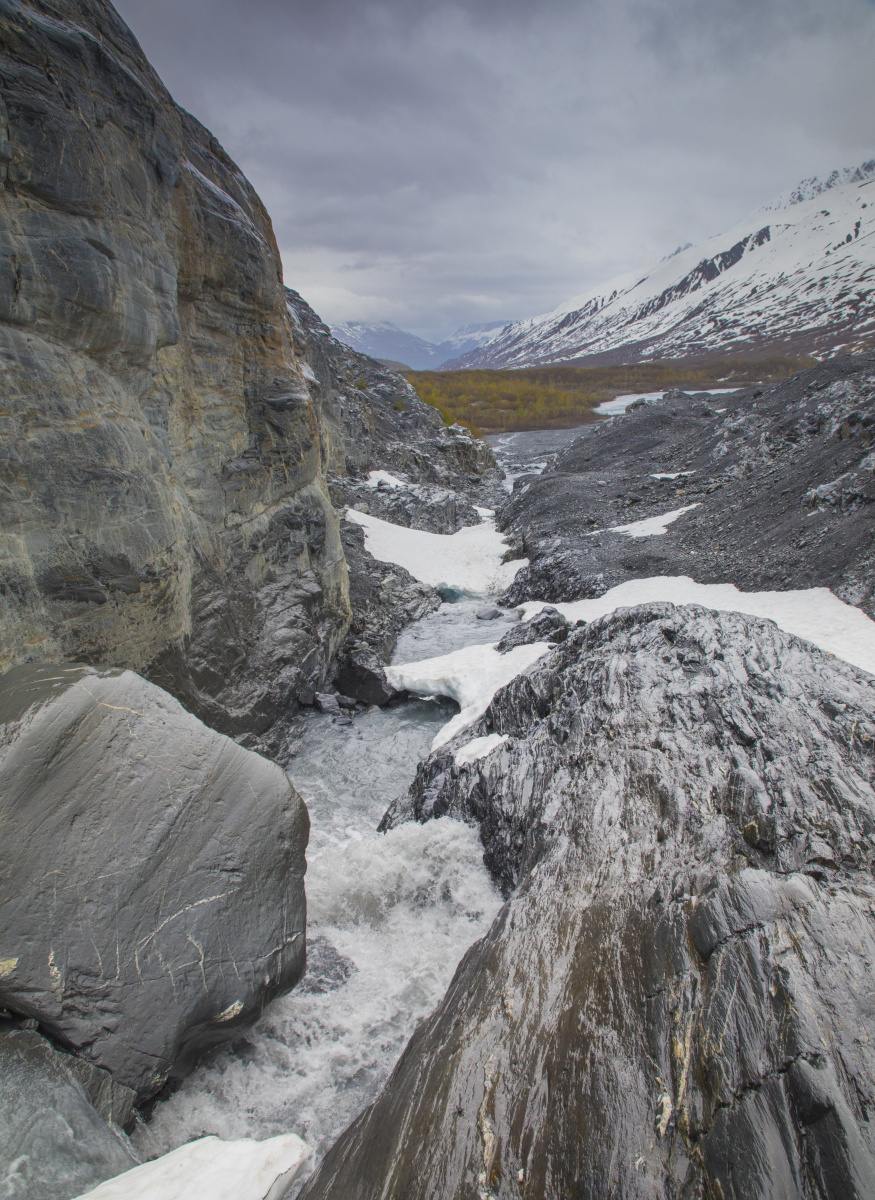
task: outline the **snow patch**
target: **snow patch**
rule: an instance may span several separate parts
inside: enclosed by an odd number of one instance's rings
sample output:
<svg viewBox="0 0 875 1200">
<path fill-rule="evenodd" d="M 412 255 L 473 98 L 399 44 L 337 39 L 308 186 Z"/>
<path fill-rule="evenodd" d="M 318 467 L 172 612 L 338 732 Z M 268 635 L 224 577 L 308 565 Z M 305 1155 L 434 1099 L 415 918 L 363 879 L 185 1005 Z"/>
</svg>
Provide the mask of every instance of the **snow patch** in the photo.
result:
<svg viewBox="0 0 875 1200">
<path fill-rule="evenodd" d="M 661 515 L 654 516 L 624 525 L 617 526 L 604 530 L 594 532 L 603 532 L 622 533 L 634 538 L 640 538 L 665 534 L 669 525 L 685 513 L 700 506 L 697 502 Z"/>
<path fill-rule="evenodd" d="M 103 1183 L 82 1196 L 78 1200 L 279 1200 L 312 1153 L 307 1144 L 294 1134 L 286 1134 L 260 1141 L 248 1139 L 224 1141 L 215 1136 L 202 1137 L 150 1162 L 145 1163 Z"/>
<path fill-rule="evenodd" d="M 432 744 L 432 750 L 438 749 L 482 716 L 496 692 L 544 656 L 552 648 L 548 642 L 539 642 L 515 647 L 504 654 L 499 653 L 496 643 L 469 646 L 445 655 L 413 663 L 394 665 L 385 668 L 387 679 L 391 686 L 423 696 L 445 696 L 456 701 L 462 710 L 439 730 Z"/>
<path fill-rule="evenodd" d="M 299 365 L 300 365 L 301 372 L 304 377 L 311 382 L 318 382 L 316 375 L 310 365 L 302 361 Z"/>
<path fill-rule="evenodd" d="M 488 508 L 474 505 L 475 510 L 481 518 L 493 518 L 496 510 Z"/>
<path fill-rule="evenodd" d="M 620 395 L 609 401 L 605 401 L 596 406 L 593 411 L 604 416 L 618 415 L 624 413 L 631 404 L 640 400 L 651 403 L 664 397 L 667 388 L 660 391 L 652 392 L 642 392 Z M 685 394 L 696 395 L 705 392 L 710 395 L 719 395 L 731 393 L 740 390 L 735 388 L 726 388 L 722 389 L 697 389 Z"/>
<path fill-rule="evenodd" d="M 528 559 L 518 559 L 508 563 L 501 562 L 507 548 L 505 537 L 496 530 L 494 521 L 486 517 L 480 525 L 464 527 L 452 535 L 438 534 L 399 526 L 350 508 L 346 516 L 364 528 L 366 549 L 379 561 L 392 563 L 405 568 L 418 580 L 436 588 L 445 587 L 480 595 L 506 590 L 522 567 L 528 564 Z"/>
<path fill-rule="evenodd" d="M 599 598 L 549 605 L 543 602 L 527 602 L 520 606 L 525 618 L 529 619 L 547 607 L 554 607 L 572 623 L 578 620 L 592 621 L 621 607 L 668 601 L 677 605 L 694 604 L 721 611 L 732 611 L 772 620 L 785 631 L 810 642 L 827 652 L 875 675 L 875 623 L 860 610 L 841 601 L 827 587 L 790 591 L 741 592 L 732 584 L 701 584 L 686 576 L 629 580 L 611 589 Z"/>
<path fill-rule="evenodd" d="M 674 480 L 678 478 L 691 476 L 694 472 L 692 471 L 682 471 L 678 472 L 674 472 L 652 473 L 650 477 L 657 480 Z"/>
<path fill-rule="evenodd" d="M 374 470 L 369 473 L 366 486 L 376 489 L 381 482 L 393 489 L 405 488 L 409 485 L 397 477 L 383 470 Z"/>
<path fill-rule="evenodd" d="M 488 755 L 496 748 L 508 740 L 508 735 L 491 734 L 472 739 L 458 750 L 453 758 L 456 766 L 469 765 Z"/>
</svg>

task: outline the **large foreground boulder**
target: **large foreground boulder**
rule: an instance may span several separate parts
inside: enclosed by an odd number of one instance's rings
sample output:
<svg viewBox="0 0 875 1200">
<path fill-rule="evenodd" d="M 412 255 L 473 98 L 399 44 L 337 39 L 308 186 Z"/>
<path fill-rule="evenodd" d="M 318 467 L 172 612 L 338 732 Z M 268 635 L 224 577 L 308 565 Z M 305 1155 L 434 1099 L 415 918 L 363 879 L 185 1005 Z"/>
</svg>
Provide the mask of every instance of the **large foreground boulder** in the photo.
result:
<svg viewBox="0 0 875 1200">
<path fill-rule="evenodd" d="M 163 691 L 130 672 L 67 666 L 18 666 L 0 681 L 0 1007 L 37 1020 L 44 1031 L 145 1098 L 158 1091 L 169 1077 L 185 1075 L 203 1051 L 255 1020 L 268 1001 L 297 982 L 304 968 L 306 808 L 281 769 L 204 726 Z"/>
<path fill-rule="evenodd" d="M 417 1032 L 381 1097 L 343 1135 L 301 1195 L 310 1200 L 508 1200 L 512 1197 L 751 1200 L 875 1197 L 872 1115 L 875 1110 L 875 795 L 872 788 L 875 680 L 764 622 L 735 614 L 662 605 L 621 611 L 574 631 L 543 663 L 499 693 L 480 725 L 464 736 L 493 731 L 509 736 L 494 752 L 468 765 L 454 765 L 452 747 L 423 764 L 413 800 L 419 818 L 446 813 L 480 820 L 489 861 L 512 893 L 488 935 L 468 952 L 439 1011 Z"/>
</svg>

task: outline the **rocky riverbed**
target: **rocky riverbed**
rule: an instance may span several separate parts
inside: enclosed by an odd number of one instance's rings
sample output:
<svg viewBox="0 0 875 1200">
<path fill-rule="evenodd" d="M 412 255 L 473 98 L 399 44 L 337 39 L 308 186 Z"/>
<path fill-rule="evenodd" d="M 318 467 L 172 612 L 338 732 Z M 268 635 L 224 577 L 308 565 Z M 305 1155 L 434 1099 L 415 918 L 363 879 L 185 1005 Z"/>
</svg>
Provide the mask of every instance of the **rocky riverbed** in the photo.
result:
<svg viewBox="0 0 875 1200">
<path fill-rule="evenodd" d="M 875 575 L 872 556 L 875 359 L 833 359 L 769 389 L 645 398 L 583 430 L 479 438 L 444 423 L 403 378 L 337 342 L 300 294 L 284 288 L 269 218 L 251 187 L 212 136 L 175 104 L 106 0 L 22 0 L 0 13 L 3 154 L 0 349 L 5 382 L 0 464 L 0 1197 L 16 1200 L 316 1197 L 499 1200 L 535 1195 L 836 1200 L 875 1196 L 873 1021 Z"/>
</svg>

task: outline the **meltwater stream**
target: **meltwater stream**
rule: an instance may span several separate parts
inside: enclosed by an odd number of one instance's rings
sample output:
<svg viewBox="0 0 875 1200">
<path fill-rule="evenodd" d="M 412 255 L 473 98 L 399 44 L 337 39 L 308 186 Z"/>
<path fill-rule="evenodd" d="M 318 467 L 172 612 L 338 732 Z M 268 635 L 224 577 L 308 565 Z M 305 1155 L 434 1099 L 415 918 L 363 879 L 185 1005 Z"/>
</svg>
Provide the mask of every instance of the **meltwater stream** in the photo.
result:
<svg viewBox="0 0 875 1200">
<path fill-rule="evenodd" d="M 407 824 L 382 835 L 375 830 L 389 803 L 406 791 L 435 734 L 455 710 L 450 702 L 419 700 L 362 713 L 348 725 L 314 712 L 300 718 L 300 742 L 288 773 L 308 804 L 312 824 L 308 855 L 308 974 L 296 989 L 273 1003 L 256 1026 L 203 1064 L 172 1097 L 156 1106 L 151 1122 L 138 1128 L 132 1141 L 143 1158 L 152 1158 L 204 1134 L 262 1138 L 294 1131 L 315 1149 L 314 1165 L 360 1110 L 375 1098 L 416 1027 L 439 1003 L 465 950 L 488 929 L 501 901 L 482 863 L 482 850 L 476 830 L 446 817 L 423 825 Z M 470 597 L 448 604 L 403 632 L 394 661 L 408 662 L 499 639 L 512 622 L 504 615 L 490 622 L 477 619 L 485 600 Z"/>
</svg>

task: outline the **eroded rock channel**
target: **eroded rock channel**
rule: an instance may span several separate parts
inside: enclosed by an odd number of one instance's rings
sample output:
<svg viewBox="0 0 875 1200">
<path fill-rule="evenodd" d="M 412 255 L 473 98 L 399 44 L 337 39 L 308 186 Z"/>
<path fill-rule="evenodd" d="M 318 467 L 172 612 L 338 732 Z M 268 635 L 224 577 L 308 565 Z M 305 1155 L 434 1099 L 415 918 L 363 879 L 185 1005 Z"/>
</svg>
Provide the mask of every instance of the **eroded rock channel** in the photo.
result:
<svg viewBox="0 0 875 1200">
<path fill-rule="evenodd" d="M 12 1200 L 302 1196 L 338 1200 L 499 1200 L 555 1196 L 724 1200 L 874 1197 L 875 656 L 873 530 L 875 360 L 835 358 L 772 388 L 690 396 L 673 392 L 581 430 L 479 439 L 444 422 L 399 375 L 338 343 L 301 296 L 283 287 L 270 221 L 250 186 L 211 135 L 174 104 L 116 13 L 101 0 L 21 0 L 0 13 L 4 154 L 0 349 L 5 381 L 0 470 L 0 1198 Z"/>
</svg>

